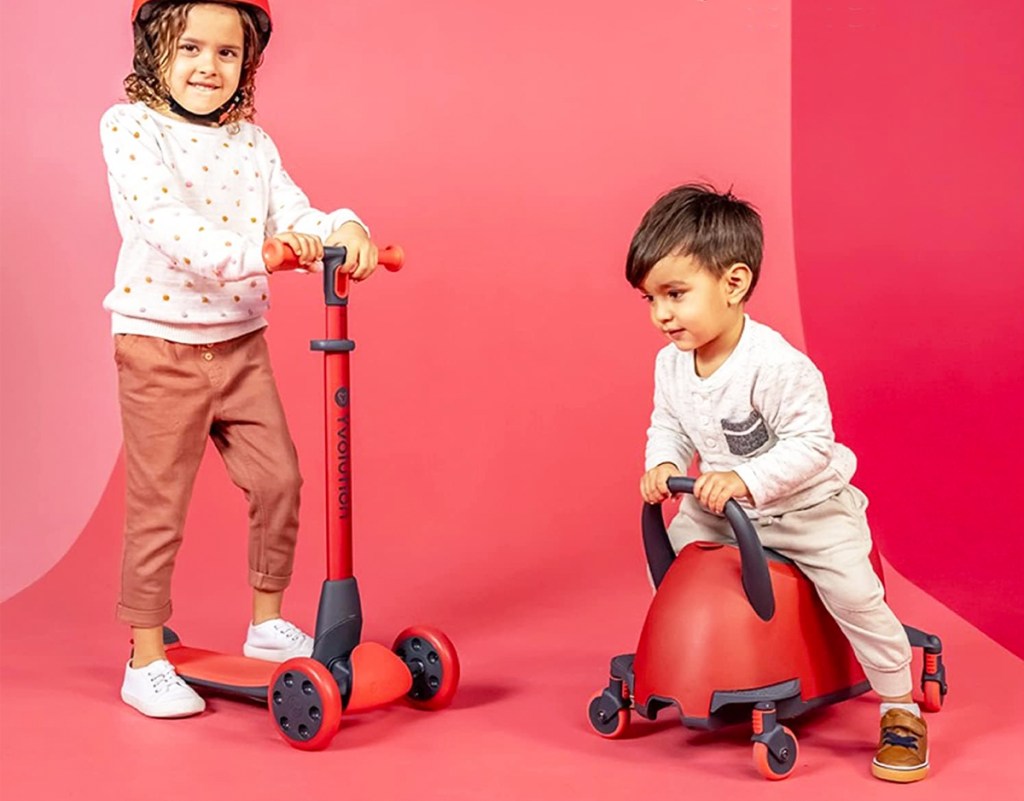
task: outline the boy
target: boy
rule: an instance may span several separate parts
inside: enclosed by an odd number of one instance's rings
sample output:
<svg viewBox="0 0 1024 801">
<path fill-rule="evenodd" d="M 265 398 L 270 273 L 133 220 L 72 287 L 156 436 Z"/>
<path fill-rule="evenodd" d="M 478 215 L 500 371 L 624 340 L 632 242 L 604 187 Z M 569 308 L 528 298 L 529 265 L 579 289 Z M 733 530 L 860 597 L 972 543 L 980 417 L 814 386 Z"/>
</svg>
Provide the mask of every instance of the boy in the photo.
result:
<svg viewBox="0 0 1024 801">
<path fill-rule="evenodd" d="M 731 539 L 729 526 L 721 515 L 726 501 L 735 497 L 754 521 L 764 545 L 792 559 L 815 585 L 823 602 L 846 635 L 873 689 L 881 696 L 881 736 L 871 770 L 876 777 L 898 783 L 922 780 L 928 773 L 927 727 L 911 695 L 910 646 L 902 625 L 884 602 L 884 590 L 868 559 L 872 547 L 864 495 L 849 483 L 857 462 L 851 450 L 835 442 L 824 380 L 811 361 L 772 329 L 749 318 L 743 311 L 759 277 L 763 238 L 760 216 L 748 203 L 706 185 L 684 185 L 665 194 L 647 212 L 633 238 L 627 259 L 626 278 L 649 303 L 652 323 L 672 341 L 656 358 L 654 407 L 648 435 L 641 495 L 650 504 L 668 499 L 667 478 L 682 475 L 697 453 L 700 472 L 692 497 L 685 497 L 668 531 L 676 553 L 692 540 Z"/>
</svg>

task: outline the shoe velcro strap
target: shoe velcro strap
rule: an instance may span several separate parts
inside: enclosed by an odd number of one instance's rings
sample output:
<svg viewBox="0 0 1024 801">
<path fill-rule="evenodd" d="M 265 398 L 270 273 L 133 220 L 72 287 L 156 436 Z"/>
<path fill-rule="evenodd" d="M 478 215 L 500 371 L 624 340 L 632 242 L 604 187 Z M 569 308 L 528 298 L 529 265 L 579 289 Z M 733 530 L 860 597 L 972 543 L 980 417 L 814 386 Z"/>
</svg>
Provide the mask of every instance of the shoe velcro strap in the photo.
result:
<svg viewBox="0 0 1024 801">
<path fill-rule="evenodd" d="M 903 736 L 891 730 L 885 730 L 882 736 L 882 745 L 891 745 L 909 748 L 914 750 L 918 750 L 918 738 L 914 735 Z"/>
</svg>

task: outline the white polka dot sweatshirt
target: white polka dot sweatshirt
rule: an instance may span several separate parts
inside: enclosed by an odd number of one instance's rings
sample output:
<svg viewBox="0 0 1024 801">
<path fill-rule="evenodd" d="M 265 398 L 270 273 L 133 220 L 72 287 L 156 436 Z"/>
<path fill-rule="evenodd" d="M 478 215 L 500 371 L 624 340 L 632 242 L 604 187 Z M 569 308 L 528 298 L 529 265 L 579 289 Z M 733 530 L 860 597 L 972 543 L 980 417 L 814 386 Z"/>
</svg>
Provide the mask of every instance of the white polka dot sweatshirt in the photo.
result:
<svg viewBox="0 0 1024 801">
<path fill-rule="evenodd" d="M 811 360 L 769 327 L 746 317 L 741 339 L 730 356 L 712 375 L 703 379 L 697 376 L 693 353 L 668 344 L 656 358 L 654 405 L 647 441 L 645 462 L 647 470 L 667 461 L 686 471 L 695 454 L 699 455 L 699 472 L 735 471 L 748 487 L 753 501 L 738 499 L 752 517 L 772 516 L 818 504 L 846 487 L 856 470 L 856 457 L 850 449 L 835 442 L 830 409 L 824 379 Z"/>
<path fill-rule="evenodd" d="M 102 303 L 112 314 L 112 332 L 148 335 L 182 343 L 203 344 L 231 339 L 267 325 L 263 314 L 269 307 L 269 286 L 260 251 L 265 238 L 288 230 L 325 237 L 346 222 L 360 220 L 346 208 L 327 214 L 312 208 L 306 196 L 285 172 L 273 141 L 259 126 L 242 122 L 237 129 L 197 125 L 162 116 L 142 103 L 114 105 L 101 117 L 100 131 L 115 216 L 123 240 L 115 271 L 115 285 Z"/>
</svg>

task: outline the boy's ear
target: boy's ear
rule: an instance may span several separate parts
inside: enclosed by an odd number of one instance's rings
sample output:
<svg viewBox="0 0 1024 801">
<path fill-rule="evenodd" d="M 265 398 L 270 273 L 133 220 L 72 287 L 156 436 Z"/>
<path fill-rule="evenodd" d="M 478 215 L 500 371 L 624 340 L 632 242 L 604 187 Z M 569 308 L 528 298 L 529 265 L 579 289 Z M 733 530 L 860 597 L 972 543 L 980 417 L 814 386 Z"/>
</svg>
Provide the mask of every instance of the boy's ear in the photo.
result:
<svg viewBox="0 0 1024 801">
<path fill-rule="evenodd" d="M 749 266 L 742 262 L 738 262 L 731 265 L 726 271 L 724 277 L 729 304 L 733 305 L 742 302 L 750 286 L 752 278 L 752 272 Z"/>
</svg>

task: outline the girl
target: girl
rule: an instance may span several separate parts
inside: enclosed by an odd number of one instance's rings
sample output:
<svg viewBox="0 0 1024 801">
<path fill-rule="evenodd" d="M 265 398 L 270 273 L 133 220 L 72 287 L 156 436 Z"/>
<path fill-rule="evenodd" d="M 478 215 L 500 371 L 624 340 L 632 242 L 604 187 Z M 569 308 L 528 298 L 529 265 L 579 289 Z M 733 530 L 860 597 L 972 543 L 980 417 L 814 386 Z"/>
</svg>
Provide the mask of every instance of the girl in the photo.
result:
<svg viewBox="0 0 1024 801">
<path fill-rule="evenodd" d="M 209 436 L 214 440 L 234 483 L 244 491 L 249 505 L 249 580 L 253 590 L 252 616 L 243 650 L 247 656 L 276 661 L 311 654 L 313 639 L 280 617 L 283 592 L 291 577 L 302 478 L 273 377 L 263 334 L 269 289 L 260 249 L 265 237 L 276 237 L 292 247 L 305 267 L 317 267 L 325 244 L 348 247 L 347 269 L 356 281 L 367 277 L 377 265 L 377 250 L 360 220 L 346 208 L 327 214 L 315 210 L 283 169 L 276 147 L 265 131 L 253 125 L 255 76 L 272 29 L 268 0 L 187 3 L 176 0 L 133 0 L 134 64 L 124 84 L 130 103 L 114 105 L 102 116 L 101 134 L 115 216 L 123 239 L 112 289 L 103 303 L 112 315 L 126 461 L 126 522 L 118 618 L 133 628 L 134 651 L 126 667 L 121 693 L 123 701 L 151 717 L 180 717 L 202 712 L 205 702 L 178 677 L 163 651 L 162 626 L 171 616 L 170 581 L 193 483 Z"/>
</svg>

